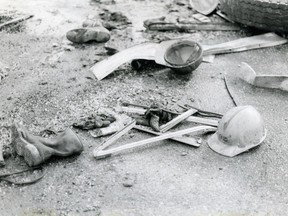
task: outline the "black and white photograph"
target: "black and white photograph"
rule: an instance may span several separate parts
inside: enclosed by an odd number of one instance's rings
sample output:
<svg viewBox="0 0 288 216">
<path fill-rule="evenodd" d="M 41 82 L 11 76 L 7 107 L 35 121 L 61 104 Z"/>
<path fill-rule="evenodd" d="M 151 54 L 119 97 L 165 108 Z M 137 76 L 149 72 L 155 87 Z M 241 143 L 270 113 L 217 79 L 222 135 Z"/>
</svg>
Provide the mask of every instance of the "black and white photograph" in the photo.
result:
<svg viewBox="0 0 288 216">
<path fill-rule="evenodd" d="M 288 0 L 24 0 L 0 0 L 0 216 L 286 216 L 288 210 Z"/>
</svg>

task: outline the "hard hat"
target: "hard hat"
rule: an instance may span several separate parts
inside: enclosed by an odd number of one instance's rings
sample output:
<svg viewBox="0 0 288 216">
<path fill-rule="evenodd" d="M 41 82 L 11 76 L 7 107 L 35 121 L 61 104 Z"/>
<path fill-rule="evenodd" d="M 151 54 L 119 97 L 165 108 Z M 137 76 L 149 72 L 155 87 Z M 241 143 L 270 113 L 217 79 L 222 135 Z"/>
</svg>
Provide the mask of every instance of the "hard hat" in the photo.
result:
<svg viewBox="0 0 288 216">
<path fill-rule="evenodd" d="M 203 50 L 200 44 L 194 41 L 185 40 L 181 40 L 168 47 L 167 49 L 164 56 L 165 61 L 170 64 L 171 69 L 181 74 L 185 74 L 189 73 L 197 68 L 201 64 L 203 56 Z"/>
<path fill-rule="evenodd" d="M 229 157 L 233 157 L 250 149 L 261 144 L 264 140 L 266 136 L 266 131 L 263 120 L 259 112 L 252 106 L 248 105 L 249 106 L 240 106 L 233 108 L 226 113 L 220 121 L 217 131 L 208 140 L 208 144 L 211 149 L 220 154 Z"/>
<path fill-rule="evenodd" d="M 207 15 L 214 11 L 219 3 L 219 0 L 190 0 L 190 5 L 191 3 L 192 8 L 201 13 L 205 15 Z"/>
</svg>

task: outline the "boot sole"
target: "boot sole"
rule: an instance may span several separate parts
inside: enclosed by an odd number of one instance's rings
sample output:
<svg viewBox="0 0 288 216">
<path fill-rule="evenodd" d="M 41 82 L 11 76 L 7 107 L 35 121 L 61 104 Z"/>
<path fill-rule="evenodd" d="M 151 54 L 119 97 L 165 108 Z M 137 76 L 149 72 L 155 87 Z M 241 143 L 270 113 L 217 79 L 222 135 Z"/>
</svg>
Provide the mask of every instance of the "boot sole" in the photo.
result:
<svg viewBox="0 0 288 216">
<path fill-rule="evenodd" d="M 39 165 L 42 161 L 41 157 L 39 153 L 39 152 L 35 146 L 31 144 L 27 144 L 23 149 L 23 156 L 26 163 L 30 166 L 35 166 Z"/>
<path fill-rule="evenodd" d="M 110 38 L 110 34 L 108 30 L 104 28 L 100 28 L 94 27 L 96 28 L 82 28 L 71 30 L 66 34 L 67 39 L 75 43 L 83 43 L 91 41 L 102 42 L 107 42 Z"/>
<path fill-rule="evenodd" d="M 25 146 L 29 144 L 29 143 L 25 141 L 21 135 L 21 131 L 19 130 L 19 126 L 17 124 L 13 124 L 11 128 L 12 132 L 12 146 L 14 146 L 14 148 L 17 154 L 21 156 L 23 156 L 23 154 Z"/>
</svg>

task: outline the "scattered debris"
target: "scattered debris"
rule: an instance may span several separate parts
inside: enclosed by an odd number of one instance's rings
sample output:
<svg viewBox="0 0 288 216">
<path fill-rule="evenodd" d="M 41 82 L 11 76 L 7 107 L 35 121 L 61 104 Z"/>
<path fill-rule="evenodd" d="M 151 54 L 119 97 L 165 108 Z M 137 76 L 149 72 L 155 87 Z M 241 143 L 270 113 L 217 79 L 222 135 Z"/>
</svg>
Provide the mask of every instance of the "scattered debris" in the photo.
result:
<svg viewBox="0 0 288 216">
<path fill-rule="evenodd" d="M 10 69 L 7 65 L 1 62 L 0 63 L 0 81 L 6 77 L 7 76 Z"/>
<path fill-rule="evenodd" d="M 174 113 L 169 112 L 162 109 L 157 106 L 151 106 L 150 109 L 149 107 L 145 113 L 145 117 L 148 121 L 148 125 L 155 131 L 160 131 L 160 125 L 161 123 L 170 121 L 173 117 Z"/>
<path fill-rule="evenodd" d="M 155 61 L 151 60 L 146 60 L 139 59 L 135 60 L 132 60 L 131 64 L 132 68 L 138 71 L 141 71 L 142 69 L 157 68 L 163 68 L 163 66 L 155 63 Z"/>
<path fill-rule="evenodd" d="M 242 29 L 238 26 L 234 24 L 225 22 L 215 23 L 209 22 L 205 22 L 199 23 L 193 22 L 187 23 L 189 22 L 182 23 L 178 23 L 169 21 L 165 21 L 165 17 L 160 17 L 162 18 L 154 19 L 149 19 L 144 21 L 144 26 L 147 30 L 154 31 L 191 31 L 189 30 L 196 31 L 194 30 L 201 31 L 237 31 Z"/>
<path fill-rule="evenodd" d="M 212 63 L 214 62 L 215 56 L 216 55 L 206 55 L 204 56 L 203 57 L 203 62 Z"/>
<path fill-rule="evenodd" d="M 129 61 L 137 59 L 154 60 L 158 64 L 166 66 L 172 69 L 177 73 L 184 74 L 190 72 L 194 70 L 199 66 L 202 61 L 202 50 L 201 46 L 197 43 L 192 41 L 185 40 L 181 40 L 177 41 L 172 40 L 170 41 L 164 41 L 160 43 L 145 43 L 137 45 L 121 51 L 95 64 L 91 69 L 94 74 L 98 80 L 100 80 L 106 77 L 121 65 Z"/>
<path fill-rule="evenodd" d="M 116 133 L 109 138 L 104 142 L 100 144 L 100 146 L 95 149 L 94 148 L 93 154 L 96 159 L 99 159 L 104 157 L 99 157 L 98 154 L 100 152 L 104 149 L 112 144 L 121 137 L 129 131 L 136 125 L 136 121 L 135 120 L 133 121 L 124 127 Z M 104 158 L 109 156 L 109 154 L 107 156 L 106 154 Z"/>
<path fill-rule="evenodd" d="M 211 19 L 208 17 L 202 14 L 198 13 L 197 14 L 193 14 L 193 18 L 194 18 L 199 21 L 202 22 L 211 22 Z"/>
<path fill-rule="evenodd" d="M 9 173 L 3 174 L 0 175 L 0 181 L 5 181 L 11 184 L 18 185 L 23 185 L 32 184 L 37 182 L 44 177 L 47 171 L 42 167 L 40 166 L 41 167 L 36 167 L 30 168 L 23 170 Z M 29 172 L 33 172 L 31 175 L 31 176 L 35 174 L 34 173 L 38 174 L 35 172 L 40 172 L 40 174 L 35 178 L 26 180 L 26 177 L 22 175 Z M 21 179 L 20 181 L 13 179 L 10 178 L 13 177 L 15 178 L 17 175 L 17 179 Z"/>
<path fill-rule="evenodd" d="M 102 27 L 89 27 L 85 28 L 80 28 L 71 30 L 67 32 L 66 36 L 69 41 L 76 43 L 84 43 L 88 42 L 93 41 L 100 43 L 107 42 L 110 38 L 110 33 L 106 28 Z"/>
<path fill-rule="evenodd" d="M 114 12 L 109 11 L 108 9 L 104 9 L 102 13 L 99 14 L 101 19 L 102 19 L 102 25 L 109 30 L 118 29 L 123 29 L 127 27 L 127 26 L 131 24 L 131 22 L 123 13 L 118 11 Z"/>
<path fill-rule="evenodd" d="M 11 127 L 7 126 L 2 125 L 0 128 L 0 167 L 6 166 L 5 165 L 4 157 L 5 158 L 7 158 L 9 155 L 9 147 L 8 147 L 11 141 L 10 128 Z"/>
<path fill-rule="evenodd" d="M 204 118 L 193 116 L 189 116 L 189 117 L 185 119 L 185 121 L 190 122 L 206 125 L 214 126 L 217 127 L 219 123 L 218 120 Z M 146 112 L 149 107 L 144 106 L 144 108 L 139 108 L 127 107 L 123 106 L 122 108 L 121 106 L 121 110 L 126 112 L 128 113 L 132 113 L 141 115 L 145 115 Z M 194 113 L 202 113 L 206 112 L 206 115 L 204 114 L 205 117 L 213 117 L 220 118 L 223 116 L 220 114 L 214 113 L 206 111 L 200 110 L 196 110 L 198 108 L 192 107 L 189 107 L 194 109 L 197 111 Z M 174 115 L 180 115 L 180 113 L 175 113 L 165 109 L 162 109 L 165 111 Z M 148 123 L 147 126 L 150 126 Z M 185 109 L 187 109 L 186 106 Z"/>
<path fill-rule="evenodd" d="M 196 42 L 185 40 L 173 41 L 175 40 L 165 41 L 158 43 L 145 43 L 137 45 L 121 51 L 95 64 L 91 69 L 98 80 L 100 80 L 106 77 L 122 64 L 137 59 L 153 60 L 158 64 L 166 66 L 181 74 L 193 71 L 199 66 L 202 61 L 202 48 L 203 50 L 203 55 L 221 54 L 225 53 L 238 52 L 261 48 L 274 46 L 283 44 L 287 42 L 287 40 L 273 33 L 267 33 L 260 35 L 238 39 L 236 40 L 214 45 L 204 45 L 198 46 Z M 180 55 L 178 54 L 180 50 Z"/>
<path fill-rule="evenodd" d="M 229 110 L 223 117 L 220 122 L 216 133 L 211 136 L 208 140 L 208 144 L 211 149 L 220 154 L 229 157 L 233 157 L 246 151 L 259 145 L 263 142 L 266 137 L 266 131 L 262 117 L 258 111 L 252 106 L 239 106 Z"/>
<path fill-rule="evenodd" d="M 203 45 L 202 43 L 202 47 L 204 51 L 204 55 L 219 54 L 247 51 L 249 50 L 263 48 L 280 45 L 287 43 L 287 39 L 281 37 L 274 33 L 266 33 L 264 34 L 259 35 L 243 38 L 242 38 L 227 42 L 219 44 L 213 45 Z"/>
<path fill-rule="evenodd" d="M 4 23 L 0 24 L 0 29 L 4 27 L 9 25 L 14 24 L 21 22 L 22 22 L 29 19 L 33 17 L 33 15 L 28 15 L 21 17 L 10 20 Z"/>
<path fill-rule="evenodd" d="M 244 62 L 242 62 L 240 66 L 240 68 L 239 73 L 237 73 L 240 78 L 250 84 L 258 87 L 271 88 L 276 89 L 280 89 L 286 91 L 288 91 L 288 76 L 278 75 L 256 75 L 256 73 L 251 66 Z"/>
<path fill-rule="evenodd" d="M 217 10 L 216 13 L 218 16 L 227 21 L 231 23 L 236 23 L 234 21 L 230 19 L 224 14 L 219 10 Z"/>
<path fill-rule="evenodd" d="M 115 133 L 120 130 L 120 129 L 124 127 L 124 124 L 121 122 L 117 121 L 116 123 L 118 124 L 112 124 L 107 127 L 101 128 L 95 130 L 89 131 L 90 135 L 95 138 L 101 137 L 103 136 L 107 136 Z"/>
<path fill-rule="evenodd" d="M 101 27 L 102 25 L 100 21 L 95 19 L 96 18 L 91 18 L 91 19 L 89 18 L 85 20 L 82 24 L 83 27 Z"/>
<path fill-rule="evenodd" d="M 143 140 L 138 141 L 118 147 L 107 150 L 103 150 L 109 146 L 113 143 L 124 134 L 126 133 L 134 127 L 136 122 L 134 121 L 115 134 L 109 139 L 94 150 L 94 157 L 97 159 L 102 159 L 108 157 L 117 152 L 129 149 L 146 145 L 155 142 L 180 136 L 186 134 L 200 134 L 198 133 L 204 134 L 210 132 L 216 131 L 216 127 L 206 126 L 197 126 L 192 128 L 184 129 L 179 131 L 168 133 L 163 134 L 156 137 L 150 138 Z"/>
<path fill-rule="evenodd" d="M 71 51 L 75 50 L 75 47 L 74 47 L 70 45 L 63 45 L 62 48 L 66 51 Z"/>
<path fill-rule="evenodd" d="M 133 175 L 129 173 L 126 173 L 125 177 L 124 178 L 123 183 L 122 183 L 124 187 L 132 187 L 135 183 L 136 179 L 136 175 Z"/>
<path fill-rule="evenodd" d="M 111 5 L 109 4 L 114 4 L 117 2 L 114 0 L 93 0 L 94 2 L 104 4 Z"/>
<path fill-rule="evenodd" d="M 190 105 L 186 104 L 185 106 L 177 105 L 179 106 L 187 110 L 187 109 L 191 109 L 192 108 L 196 110 L 196 114 L 198 114 L 204 117 L 208 117 L 221 118 L 223 117 L 223 115 L 219 113 L 208 111 L 201 109 L 200 109 L 197 107 Z"/>
<path fill-rule="evenodd" d="M 76 123 L 73 124 L 73 127 L 79 128 L 85 130 L 92 130 L 98 128 L 106 127 L 110 125 L 113 122 L 117 120 L 112 116 L 108 116 L 103 114 L 101 115 L 95 115 L 97 116 L 92 115 L 81 119 Z"/>
<path fill-rule="evenodd" d="M 80 154 L 83 150 L 83 145 L 76 134 L 68 127 L 64 132 L 60 133 L 55 137 L 50 139 L 41 137 L 42 136 L 36 136 L 29 133 L 26 128 L 19 124 L 15 123 L 12 126 L 12 145 L 18 155 L 24 157 L 25 162 L 30 166 L 37 166 L 43 163 L 53 156 L 66 157 L 75 154 Z"/>
<path fill-rule="evenodd" d="M 160 127 L 160 131 L 163 133 L 169 130 L 178 124 L 182 121 L 186 119 L 190 116 L 197 112 L 197 110 L 196 110 L 192 108 L 193 109 L 190 109 L 173 119 L 167 123 L 163 125 Z"/>
<path fill-rule="evenodd" d="M 5 165 L 5 163 L 3 153 L 4 147 L 3 149 L 3 145 L 4 144 L 0 143 L 0 167 L 6 166 Z"/>
<path fill-rule="evenodd" d="M 233 104 L 236 106 L 238 106 L 232 94 L 231 93 L 230 88 L 229 88 L 226 76 L 225 75 L 224 80 L 225 86 L 229 95 L 232 100 Z"/>
<path fill-rule="evenodd" d="M 215 10 L 219 3 L 219 0 L 190 0 L 191 7 L 200 13 L 207 15 L 211 13 Z"/>
<path fill-rule="evenodd" d="M 180 136 L 177 137 L 174 137 L 169 139 L 177 142 L 181 142 L 180 143 L 195 147 L 199 147 L 201 143 L 199 143 L 199 139 L 189 136 L 190 137 Z M 151 134 L 157 135 L 158 136 L 162 134 L 148 129 L 146 129 L 142 127 L 140 127 L 136 125 L 135 127 L 134 125 L 134 129 Z"/>
<path fill-rule="evenodd" d="M 181 156 L 187 156 L 189 154 L 187 152 L 183 152 L 182 151 Z"/>
<path fill-rule="evenodd" d="M 107 136 L 115 133 L 120 130 L 126 125 L 132 121 L 132 119 L 131 117 L 126 115 L 127 114 L 119 114 L 109 110 L 108 112 L 105 108 L 105 111 L 101 113 L 100 111 L 99 114 L 107 116 L 111 116 L 117 121 L 112 122 L 109 126 L 100 128 L 97 128 L 93 130 L 90 130 L 89 133 L 92 137 L 96 138 L 98 137 Z"/>
<path fill-rule="evenodd" d="M 217 127 L 219 123 L 219 121 L 218 120 L 210 119 L 203 118 L 194 116 L 191 116 L 187 118 L 186 121 L 189 122 L 197 123 L 199 124 L 212 126 Z"/>
</svg>

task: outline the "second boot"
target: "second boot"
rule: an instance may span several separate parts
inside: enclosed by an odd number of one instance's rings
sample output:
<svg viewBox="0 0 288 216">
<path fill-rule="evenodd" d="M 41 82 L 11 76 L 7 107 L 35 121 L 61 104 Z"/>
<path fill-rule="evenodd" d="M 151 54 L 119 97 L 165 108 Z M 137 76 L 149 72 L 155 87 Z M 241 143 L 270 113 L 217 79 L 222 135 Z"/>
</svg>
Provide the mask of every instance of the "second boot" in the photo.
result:
<svg viewBox="0 0 288 216">
<path fill-rule="evenodd" d="M 54 138 L 44 138 L 40 136 L 36 136 L 32 134 L 30 134 L 26 128 L 20 124 L 14 123 L 12 126 L 12 144 L 17 154 L 24 157 L 24 159 L 29 166 L 36 166 L 46 161 L 53 156 L 57 156 L 64 157 L 69 156 L 75 154 L 80 154 L 83 150 L 83 144 L 75 133 L 69 127 L 64 131 L 60 133 Z"/>
</svg>

